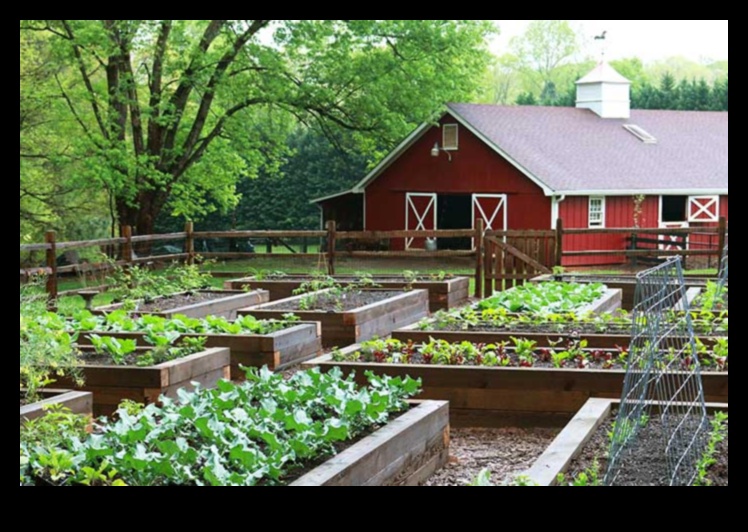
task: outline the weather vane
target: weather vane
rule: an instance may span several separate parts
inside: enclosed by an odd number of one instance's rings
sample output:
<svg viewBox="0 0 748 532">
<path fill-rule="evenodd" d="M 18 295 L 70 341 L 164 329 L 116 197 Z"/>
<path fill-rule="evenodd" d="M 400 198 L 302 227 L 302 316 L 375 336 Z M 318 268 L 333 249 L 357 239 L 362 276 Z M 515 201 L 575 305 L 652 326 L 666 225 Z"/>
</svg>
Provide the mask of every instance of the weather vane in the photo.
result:
<svg viewBox="0 0 748 532">
<path fill-rule="evenodd" d="M 601 50 L 601 60 L 605 60 L 605 55 L 606 49 L 605 49 L 607 30 L 605 30 L 599 35 L 594 36 L 594 40 L 597 41 L 602 41 L 600 42 Z"/>
</svg>

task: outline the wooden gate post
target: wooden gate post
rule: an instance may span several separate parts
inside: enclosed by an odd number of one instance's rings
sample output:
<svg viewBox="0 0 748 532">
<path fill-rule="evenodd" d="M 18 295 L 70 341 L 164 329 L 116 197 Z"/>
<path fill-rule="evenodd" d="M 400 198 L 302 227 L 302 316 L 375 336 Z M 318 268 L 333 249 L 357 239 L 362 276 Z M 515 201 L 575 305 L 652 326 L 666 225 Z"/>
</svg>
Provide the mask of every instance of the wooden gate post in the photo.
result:
<svg viewBox="0 0 748 532">
<path fill-rule="evenodd" d="M 727 225 L 727 219 L 723 216 L 719 218 L 719 240 L 718 244 L 719 248 L 718 253 L 718 263 L 717 268 L 719 269 L 721 266 L 721 261 L 724 255 L 724 251 L 726 243 Z"/>
<path fill-rule="evenodd" d="M 335 259 L 336 237 L 336 222 L 331 220 L 326 223 L 327 233 L 327 249 L 328 271 L 328 275 L 335 275 Z"/>
<path fill-rule="evenodd" d="M 194 234 L 194 225 L 192 221 L 186 221 L 184 231 L 186 233 L 185 238 L 185 252 L 187 255 L 186 261 L 188 265 L 193 265 L 195 261 Z"/>
<path fill-rule="evenodd" d="M 559 267 L 562 266 L 563 250 L 563 222 L 561 218 L 558 218 L 556 222 L 556 227 L 555 258 L 555 266 Z"/>
<path fill-rule="evenodd" d="M 47 231 L 45 234 L 45 242 L 48 246 L 46 250 L 46 264 L 47 270 L 46 289 L 48 300 L 47 305 L 50 310 L 56 308 L 58 292 L 57 277 L 57 265 L 56 258 L 57 254 L 56 241 L 56 235 L 55 231 Z"/>
<path fill-rule="evenodd" d="M 120 229 L 120 236 L 126 240 L 121 245 L 120 252 L 122 260 L 126 263 L 127 266 L 131 266 L 133 259 L 132 234 L 132 230 L 131 226 L 127 225 L 123 225 Z"/>
<path fill-rule="evenodd" d="M 476 262 L 475 281 L 475 297 L 481 299 L 483 298 L 484 291 L 483 286 L 483 268 L 485 248 L 484 241 L 484 220 L 480 217 L 475 220 L 475 235 L 474 239 L 475 243 Z"/>
</svg>

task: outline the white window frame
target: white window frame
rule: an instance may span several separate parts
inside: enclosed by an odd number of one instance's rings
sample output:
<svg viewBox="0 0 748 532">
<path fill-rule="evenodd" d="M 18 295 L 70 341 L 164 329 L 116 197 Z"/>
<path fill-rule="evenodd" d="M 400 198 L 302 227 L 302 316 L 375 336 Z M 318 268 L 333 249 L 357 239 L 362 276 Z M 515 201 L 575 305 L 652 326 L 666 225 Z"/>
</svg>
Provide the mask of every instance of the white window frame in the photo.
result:
<svg viewBox="0 0 748 532">
<path fill-rule="evenodd" d="M 689 196 L 687 204 L 687 214 L 688 222 L 718 222 L 720 215 L 720 195 L 702 195 L 700 196 Z M 697 212 L 692 215 L 692 205 L 697 204 Z M 703 214 L 707 214 L 709 218 L 698 218 Z M 712 215 L 711 208 L 714 205 L 714 215 Z"/>
<path fill-rule="evenodd" d="M 457 123 L 451 123 L 449 124 L 443 124 L 442 129 L 442 149 L 446 151 L 455 151 L 459 149 L 459 127 Z M 453 129 L 455 142 L 454 146 L 448 146 L 446 142 L 448 129 Z"/>
<path fill-rule="evenodd" d="M 606 228 L 606 196 L 590 196 L 588 199 L 588 228 L 593 229 L 602 228 Z M 600 201 L 600 221 L 593 221 L 592 214 L 592 207 L 593 201 Z"/>
</svg>

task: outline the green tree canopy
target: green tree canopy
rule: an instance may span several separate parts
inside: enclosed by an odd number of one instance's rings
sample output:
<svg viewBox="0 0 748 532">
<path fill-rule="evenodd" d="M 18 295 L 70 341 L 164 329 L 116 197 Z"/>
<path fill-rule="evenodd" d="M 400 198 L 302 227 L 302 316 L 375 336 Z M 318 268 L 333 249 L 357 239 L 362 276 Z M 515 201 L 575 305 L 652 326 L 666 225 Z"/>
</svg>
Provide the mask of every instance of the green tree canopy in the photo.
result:
<svg viewBox="0 0 748 532">
<path fill-rule="evenodd" d="M 478 88 L 489 59 L 484 43 L 494 27 L 486 21 L 392 20 L 233 20 L 189 21 L 167 20 L 36 20 L 21 22 L 21 33 L 37 32 L 49 38 L 56 63 L 66 71 L 55 75 L 57 93 L 77 131 L 66 153 L 80 162 L 72 168 L 75 179 L 93 189 L 110 191 L 120 224 L 134 225 L 139 233 L 152 232 L 156 218 L 168 202 L 176 212 L 190 216 L 237 204 L 236 183 L 239 176 L 255 176 L 260 169 L 277 166 L 280 155 L 286 151 L 285 138 L 298 122 L 334 138 L 338 131 L 348 131 L 362 154 L 375 154 L 381 146 L 390 146 L 419 122 L 431 117 L 446 100 L 469 100 Z"/>
</svg>

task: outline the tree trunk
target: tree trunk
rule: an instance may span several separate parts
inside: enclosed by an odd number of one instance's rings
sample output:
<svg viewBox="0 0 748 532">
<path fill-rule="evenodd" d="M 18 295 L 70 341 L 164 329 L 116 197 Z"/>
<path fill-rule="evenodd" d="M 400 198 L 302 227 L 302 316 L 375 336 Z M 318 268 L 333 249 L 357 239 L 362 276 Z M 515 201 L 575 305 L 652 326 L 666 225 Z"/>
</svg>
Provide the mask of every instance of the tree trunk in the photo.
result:
<svg viewBox="0 0 748 532">
<path fill-rule="evenodd" d="M 128 203 L 122 198 L 116 198 L 117 211 L 120 225 L 130 225 L 134 229 L 133 234 L 140 235 L 149 235 L 154 233 L 155 229 L 155 222 L 166 202 L 168 194 L 162 191 L 147 190 L 139 192 L 133 205 Z"/>
</svg>

